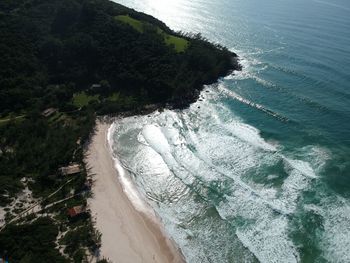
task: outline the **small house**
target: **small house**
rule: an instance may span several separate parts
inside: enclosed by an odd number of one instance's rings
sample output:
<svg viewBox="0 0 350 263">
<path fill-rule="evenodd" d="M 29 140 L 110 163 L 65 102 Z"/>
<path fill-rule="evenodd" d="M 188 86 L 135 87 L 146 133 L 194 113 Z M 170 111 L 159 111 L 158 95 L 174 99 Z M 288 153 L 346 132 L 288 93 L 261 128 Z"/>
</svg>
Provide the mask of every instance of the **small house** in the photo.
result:
<svg viewBox="0 0 350 263">
<path fill-rule="evenodd" d="M 71 165 L 64 167 L 59 168 L 59 172 L 63 175 L 65 176 L 68 175 L 73 175 L 77 174 L 81 172 L 81 169 L 79 164 L 71 164 Z"/>
<path fill-rule="evenodd" d="M 73 218 L 80 215 L 84 214 L 86 211 L 86 207 L 81 205 L 82 206 L 75 206 L 71 208 L 69 208 L 67 212 L 68 212 L 68 216 L 71 218 Z"/>
<path fill-rule="evenodd" d="M 52 115 L 57 112 L 57 109 L 53 108 L 49 108 L 45 110 L 41 113 L 43 115 L 41 116 L 48 117 Z"/>
</svg>

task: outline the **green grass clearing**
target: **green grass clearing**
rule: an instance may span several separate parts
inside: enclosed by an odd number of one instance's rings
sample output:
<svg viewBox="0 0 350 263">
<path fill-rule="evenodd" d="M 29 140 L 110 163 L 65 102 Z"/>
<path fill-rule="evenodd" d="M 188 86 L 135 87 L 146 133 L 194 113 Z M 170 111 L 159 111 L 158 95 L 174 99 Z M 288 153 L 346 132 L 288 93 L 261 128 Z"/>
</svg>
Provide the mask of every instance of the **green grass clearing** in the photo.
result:
<svg viewBox="0 0 350 263">
<path fill-rule="evenodd" d="M 85 92 L 82 92 L 74 94 L 73 99 L 73 104 L 78 107 L 82 107 L 87 106 L 90 102 L 94 101 L 98 101 L 98 95 L 91 96 L 86 94 Z"/>
<path fill-rule="evenodd" d="M 136 30 L 141 33 L 145 32 L 144 31 L 143 26 L 143 22 L 140 21 L 131 17 L 128 15 L 118 15 L 120 16 L 116 16 L 116 19 L 131 26 Z"/>
<path fill-rule="evenodd" d="M 174 45 L 176 52 L 181 53 L 179 52 L 184 52 L 187 48 L 189 43 L 186 39 L 179 37 L 171 35 L 168 34 L 163 32 L 164 39 L 166 44 L 169 45 Z"/>
<path fill-rule="evenodd" d="M 153 26 L 156 28 L 157 33 L 161 35 L 163 37 L 165 44 L 169 46 L 173 45 L 177 53 L 183 52 L 186 50 L 189 44 L 189 41 L 183 38 L 168 34 L 158 27 Z M 131 26 L 136 30 L 141 33 L 145 32 L 144 31 L 144 24 L 148 22 L 143 22 L 139 20 L 133 18 L 128 15 L 120 15 L 115 17 L 117 18 L 116 19 Z"/>
</svg>

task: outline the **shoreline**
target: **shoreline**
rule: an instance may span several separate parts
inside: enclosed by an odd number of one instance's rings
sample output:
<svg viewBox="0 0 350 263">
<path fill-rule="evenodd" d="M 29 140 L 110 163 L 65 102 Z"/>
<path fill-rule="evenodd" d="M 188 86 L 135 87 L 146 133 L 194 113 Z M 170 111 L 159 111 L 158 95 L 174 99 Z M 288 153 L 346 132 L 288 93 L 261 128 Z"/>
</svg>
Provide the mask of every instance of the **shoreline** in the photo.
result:
<svg viewBox="0 0 350 263">
<path fill-rule="evenodd" d="M 167 236 L 160 220 L 155 214 L 151 207 L 145 207 L 153 213 L 150 215 L 136 209 L 132 201 L 125 191 L 127 191 L 121 182 L 121 178 L 116 169 L 114 161 L 111 154 L 107 136 L 110 125 L 104 122 L 97 121 L 95 134 L 92 136 L 90 144 L 85 155 L 85 161 L 89 170 L 89 176 L 91 176 L 94 182 L 92 189 L 93 197 L 88 199 L 88 205 L 97 230 L 102 234 L 101 238 L 100 259 L 105 258 L 113 262 L 123 263 L 152 262 L 166 263 L 167 262 L 179 263 L 185 262 L 184 258 L 174 241 Z"/>
</svg>

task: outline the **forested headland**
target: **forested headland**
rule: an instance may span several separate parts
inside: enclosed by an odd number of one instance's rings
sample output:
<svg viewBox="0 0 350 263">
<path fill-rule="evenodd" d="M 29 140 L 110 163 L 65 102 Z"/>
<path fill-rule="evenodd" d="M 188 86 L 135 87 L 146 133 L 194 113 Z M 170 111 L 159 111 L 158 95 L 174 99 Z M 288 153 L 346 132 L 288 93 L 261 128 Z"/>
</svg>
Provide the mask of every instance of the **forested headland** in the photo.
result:
<svg viewBox="0 0 350 263">
<path fill-rule="evenodd" d="M 162 21 L 107 0 L 1 0 L 0 5 L 0 206 L 6 215 L 0 230 L 0 256 L 9 256 L 13 262 L 83 262 L 98 249 L 99 235 L 95 232 L 88 212 L 74 219 L 67 217 L 67 209 L 76 205 L 85 206 L 89 191 L 87 184 L 87 171 L 83 161 L 84 146 L 88 141 L 94 126 L 96 116 L 126 112 L 138 113 L 145 109 L 166 107 L 184 108 L 196 99 L 203 85 L 213 83 L 233 70 L 239 69 L 236 55 L 220 45 L 213 44 L 200 36 L 171 31 Z M 80 172 L 72 177 L 60 175 L 59 168 L 73 163 L 81 166 Z M 23 214 L 27 208 L 37 203 L 42 208 L 36 212 Z M 30 199 L 18 198 L 29 192 Z"/>
</svg>

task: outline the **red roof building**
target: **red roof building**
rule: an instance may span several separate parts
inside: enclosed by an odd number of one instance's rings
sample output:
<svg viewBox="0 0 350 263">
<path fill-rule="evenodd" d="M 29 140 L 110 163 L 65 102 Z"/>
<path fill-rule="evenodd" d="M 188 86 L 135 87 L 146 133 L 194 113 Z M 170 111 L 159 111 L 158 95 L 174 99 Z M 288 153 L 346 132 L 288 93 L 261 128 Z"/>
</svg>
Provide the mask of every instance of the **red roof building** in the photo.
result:
<svg viewBox="0 0 350 263">
<path fill-rule="evenodd" d="M 68 209 L 68 214 L 70 218 L 75 217 L 81 214 L 86 212 L 86 208 L 83 206 L 76 206 Z"/>
</svg>

